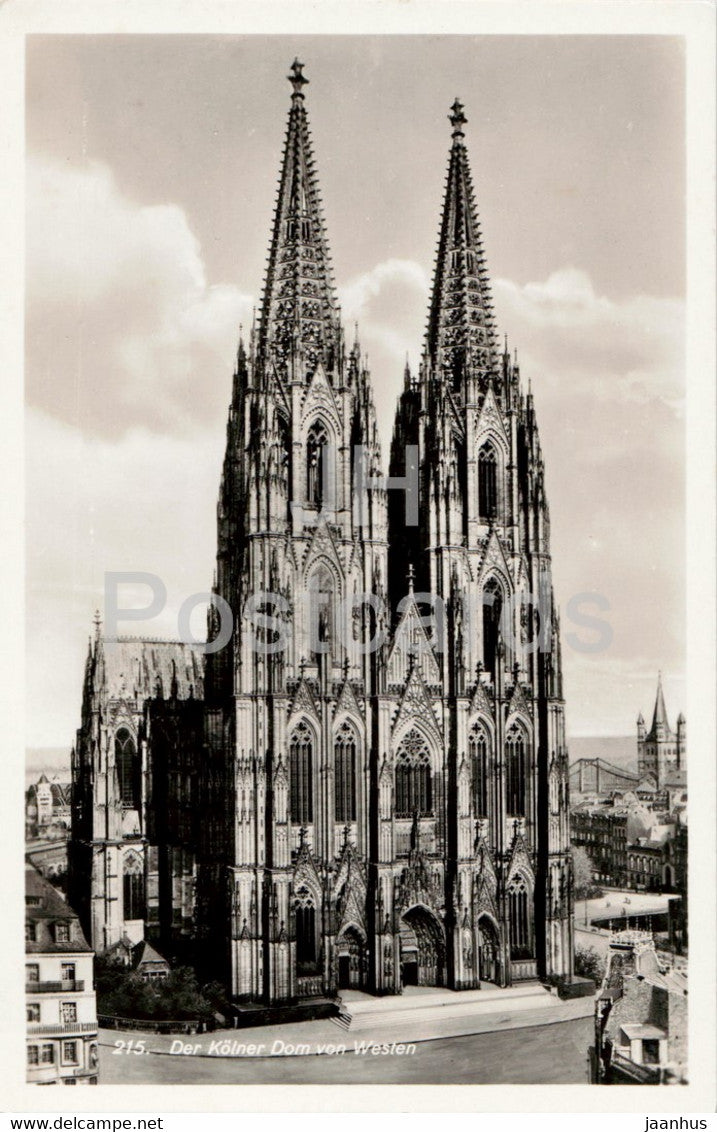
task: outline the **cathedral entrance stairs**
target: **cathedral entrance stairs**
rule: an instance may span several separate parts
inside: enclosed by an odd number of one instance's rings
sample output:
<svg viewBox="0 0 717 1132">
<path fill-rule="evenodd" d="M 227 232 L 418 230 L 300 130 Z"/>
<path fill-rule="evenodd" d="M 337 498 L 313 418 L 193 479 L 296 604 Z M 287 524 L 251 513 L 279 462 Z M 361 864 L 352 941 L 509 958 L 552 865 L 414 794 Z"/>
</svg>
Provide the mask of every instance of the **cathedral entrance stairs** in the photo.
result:
<svg viewBox="0 0 717 1132">
<path fill-rule="evenodd" d="M 557 999 L 539 983 L 535 982 L 509 988 L 501 988 L 490 986 L 474 990 L 454 991 L 437 988 L 406 987 L 402 995 L 377 998 L 358 992 L 347 991 L 341 995 L 342 1013 L 352 1016 L 348 1029 L 352 1036 L 384 1031 L 401 1032 L 403 1041 L 432 1036 L 435 1026 L 443 1033 L 446 1027 L 458 1026 L 458 1032 L 469 1032 L 471 1027 L 479 1021 L 505 1019 L 529 1010 L 532 1014 L 555 1009 Z"/>
</svg>

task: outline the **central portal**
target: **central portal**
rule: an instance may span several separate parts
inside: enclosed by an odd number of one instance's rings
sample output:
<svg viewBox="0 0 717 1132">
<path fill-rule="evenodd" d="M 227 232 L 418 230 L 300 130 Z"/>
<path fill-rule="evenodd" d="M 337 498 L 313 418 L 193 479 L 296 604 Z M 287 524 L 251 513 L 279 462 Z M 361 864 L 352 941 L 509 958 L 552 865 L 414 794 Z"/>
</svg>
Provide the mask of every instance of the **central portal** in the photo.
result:
<svg viewBox="0 0 717 1132">
<path fill-rule="evenodd" d="M 444 986 L 445 945 L 442 925 L 436 916 L 425 907 L 415 906 L 407 911 L 402 918 L 400 927 L 401 971 L 403 986 Z"/>
</svg>

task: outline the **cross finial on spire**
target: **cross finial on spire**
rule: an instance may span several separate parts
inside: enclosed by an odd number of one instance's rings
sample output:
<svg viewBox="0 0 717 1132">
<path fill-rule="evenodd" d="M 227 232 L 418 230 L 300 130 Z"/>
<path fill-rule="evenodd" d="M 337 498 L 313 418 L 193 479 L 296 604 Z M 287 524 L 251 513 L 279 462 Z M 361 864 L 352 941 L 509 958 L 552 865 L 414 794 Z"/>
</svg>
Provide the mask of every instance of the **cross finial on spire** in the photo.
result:
<svg viewBox="0 0 717 1132">
<path fill-rule="evenodd" d="M 303 70 L 304 64 L 299 61 L 297 56 L 290 67 L 291 73 L 287 78 L 291 82 L 293 89 L 293 93 L 292 97 L 298 97 L 303 98 L 302 87 L 310 81 L 302 74 Z"/>
<path fill-rule="evenodd" d="M 451 108 L 452 113 L 448 116 L 453 128 L 453 138 L 463 137 L 464 132 L 462 126 L 467 123 L 467 119 L 464 113 L 464 108 L 457 96 Z"/>
</svg>

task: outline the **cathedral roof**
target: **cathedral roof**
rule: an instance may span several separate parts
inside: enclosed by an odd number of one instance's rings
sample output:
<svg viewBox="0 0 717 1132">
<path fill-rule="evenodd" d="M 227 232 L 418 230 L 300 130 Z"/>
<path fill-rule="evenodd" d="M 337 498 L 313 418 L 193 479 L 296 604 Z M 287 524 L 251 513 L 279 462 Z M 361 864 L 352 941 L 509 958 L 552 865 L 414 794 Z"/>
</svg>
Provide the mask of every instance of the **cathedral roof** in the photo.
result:
<svg viewBox="0 0 717 1132">
<path fill-rule="evenodd" d="M 467 363 L 492 370 L 496 364 L 496 349 L 492 311 L 492 301 L 463 130 L 466 120 L 461 102 L 456 98 L 450 116 L 453 132 L 426 340 L 426 351 L 432 364 L 457 376 Z"/>
<path fill-rule="evenodd" d="M 258 339 L 259 356 L 268 361 L 273 359 L 281 373 L 286 370 L 294 352 L 303 359 L 307 372 L 313 372 L 320 360 L 330 372 L 337 357 L 340 338 L 339 311 L 335 296 L 329 249 L 325 230 L 303 91 L 303 87 L 308 81 L 303 74 L 303 65 L 295 59 L 289 77 L 293 89 L 268 260 L 265 286 L 261 306 Z"/>
<path fill-rule="evenodd" d="M 152 698 L 159 691 L 162 696 L 170 698 L 176 680 L 176 694 L 179 699 L 203 698 L 203 655 L 199 647 L 178 641 L 124 637 L 103 639 L 103 651 L 105 687 L 108 698 Z"/>
</svg>

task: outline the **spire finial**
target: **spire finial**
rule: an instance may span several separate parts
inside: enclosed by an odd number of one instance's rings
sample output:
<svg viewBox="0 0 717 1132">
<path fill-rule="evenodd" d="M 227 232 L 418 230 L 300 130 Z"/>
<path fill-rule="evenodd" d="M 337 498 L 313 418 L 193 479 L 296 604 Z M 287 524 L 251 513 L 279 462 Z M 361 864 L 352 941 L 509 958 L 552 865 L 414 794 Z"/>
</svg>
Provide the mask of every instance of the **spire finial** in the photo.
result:
<svg viewBox="0 0 717 1132">
<path fill-rule="evenodd" d="M 414 567 L 412 561 L 408 567 L 408 579 L 409 593 L 414 593 L 415 572 Z"/>
<path fill-rule="evenodd" d="M 95 640 L 99 639 L 101 626 L 102 623 L 99 608 L 95 612 L 93 620 L 95 631 Z"/>
<path fill-rule="evenodd" d="M 310 81 L 302 74 L 303 70 L 304 64 L 300 62 L 296 56 L 290 68 L 291 74 L 287 76 L 293 87 L 293 93 L 292 98 L 298 97 L 303 99 L 302 87 Z"/>
<path fill-rule="evenodd" d="M 453 128 L 452 135 L 454 139 L 465 136 L 462 127 L 467 123 L 467 119 L 464 113 L 464 108 L 457 96 L 451 108 L 452 113 L 448 116 Z"/>
</svg>

